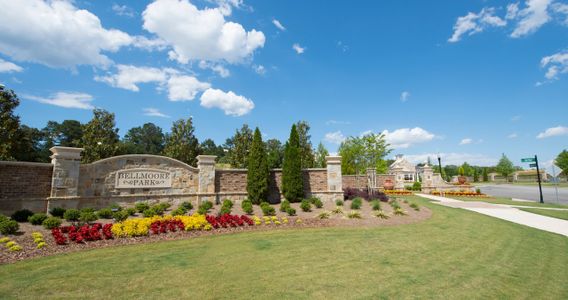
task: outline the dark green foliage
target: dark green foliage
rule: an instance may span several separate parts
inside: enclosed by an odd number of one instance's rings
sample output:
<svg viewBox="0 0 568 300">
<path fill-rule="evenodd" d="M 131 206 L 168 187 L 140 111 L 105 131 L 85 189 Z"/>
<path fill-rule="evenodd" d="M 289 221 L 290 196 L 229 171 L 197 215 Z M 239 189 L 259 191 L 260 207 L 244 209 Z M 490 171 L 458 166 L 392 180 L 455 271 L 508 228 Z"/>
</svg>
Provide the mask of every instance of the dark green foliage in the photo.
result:
<svg viewBox="0 0 568 300">
<path fill-rule="evenodd" d="M 117 155 L 119 148 L 119 139 L 118 130 L 115 126 L 115 115 L 102 109 L 93 109 L 93 117 L 84 127 L 82 139 L 82 142 L 84 150 L 82 154 L 82 161 L 88 163 L 113 156 Z"/>
<path fill-rule="evenodd" d="M 268 193 L 268 180 L 269 172 L 267 159 L 265 146 L 262 140 L 260 130 L 256 127 L 248 159 L 247 186 L 248 199 L 250 199 L 253 204 L 259 204 L 267 199 Z"/>
<path fill-rule="evenodd" d="M 352 200 L 351 205 L 350 204 L 351 209 L 355 209 L 357 210 L 361 208 L 362 204 L 362 198 L 357 197 Z"/>
<path fill-rule="evenodd" d="M 330 156 L 328 151 L 322 143 L 320 142 L 317 149 L 315 156 L 315 166 L 313 167 L 320 168 L 325 168 L 327 167 L 326 156 Z"/>
<path fill-rule="evenodd" d="M 376 200 L 373 200 L 371 203 L 372 209 L 376 211 L 381 210 L 381 208 L 380 201 Z"/>
<path fill-rule="evenodd" d="M 201 214 L 207 214 L 212 207 L 213 209 L 213 203 L 207 200 L 205 200 L 199 205 L 198 209 L 198 213 Z"/>
<path fill-rule="evenodd" d="M 60 226 L 61 224 L 61 219 L 57 217 L 49 217 L 42 222 L 42 226 L 47 229 L 52 229 Z"/>
<path fill-rule="evenodd" d="M 288 209 L 287 207 L 286 213 L 290 216 L 295 216 L 296 214 L 296 210 L 294 208 L 290 207 Z"/>
<path fill-rule="evenodd" d="M 90 223 L 95 221 L 99 219 L 98 218 L 96 214 L 94 212 L 90 211 L 82 211 L 80 214 L 79 221 L 83 222 L 84 223 Z"/>
<path fill-rule="evenodd" d="M 312 204 L 317 208 L 321 208 L 323 207 L 323 203 L 322 202 L 319 198 L 315 197 L 311 197 L 309 200 L 311 204 Z"/>
<path fill-rule="evenodd" d="M 488 172 L 487 168 L 485 168 L 487 167 L 483 168 L 483 182 L 487 182 L 489 181 Z"/>
<path fill-rule="evenodd" d="M 401 207 L 398 201 L 396 200 L 394 200 L 390 202 L 390 206 L 394 209 L 401 208 Z"/>
<path fill-rule="evenodd" d="M 190 165 L 196 165 L 197 161 L 197 157 L 200 153 L 198 140 L 193 133 L 195 129 L 192 122 L 192 118 L 185 120 L 181 119 L 173 123 L 171 133 L 166 136 L 166 143 L 163 151 L 163 155 L 179 160 Z"/>
<path fill-rule="evenodd" d="M 282 166 L 284 155 L 284 148 L 279 140 L 275 139 L 270 139 L 266 141 L 267 156 L 267 160 L 269 169 L 280 168 L 282 168 Z"/>
<path fill-rule="evenodd" d="M 121 211 L 117 211 L 112 214 L 112 218 L 117 222 L 121 222 L 125 220 L 129 217 L 130 214 L 129 214 L 128 210 L 119 210 Z"/>
<path fill-rule="evenodd" d="M 301 163 L 299 138 L 295 123 L 292 127 L 289 139 L 286 144 L 283 164 L 282 183 L 282 188 L 285 198 L 291 202 L 297 202 L 301 200 L 304 194 L 303 181 L 303 177 Z"/>
<path fill-rule="evenodd" d="M 66 210 L 66 209 L 59 207 L 54 207 L 49 210 L 50 215 L 57 217 L 63 218 L 61 217 L 63 217 Z"/>
<path fill-rule="evenodd" d="M 0 220 L 0 233 L 5 234 L 3 235 L 14 234 L 19 230 L 19 223 L 14 220 L 9 219 L 5 218 L 5 219 Z"/>
<path fill-rule="evenodd" d="M 252 214 L 254 209 L 253 210 L 253 205 L 251 201 L 247 199 L 246 199 L 242 201 L 241 206 L 242 210 L 247 214 L 250 215 Z"/>
<path fill-rule="evenodd" d="M 223 200 L 222 206 L 225 207 L 225 206 L 231 208 L 232 208 L 234 204 L 233 203 L 230 199 L 227 199 Z"/>
<path fill-rule="evenodd" d="M 93 208 L 84 208 L 80 210 L 81 213 L 85 213 L 83 212 L 90 213 L 95 213 L 95 209 Z"/>
<path fill-rule="evenodd" d="M 137 202 L 135 205 L 135 210 L 136 208 L 137 212 L 141 213 L 150 208 L 149 204 L 145 202 Z"/>
<path fill-rule="evenodd" d="M 44 213 L 37 213 L 29 217 L 28 218 L 28 222 L 29 222 L 33 225 L 41 225 L 45 219 L 47 219 L 48 216 Z"/>
<path fill-rule="evenodd" d="M 227 199 L 225 199 L 222 204 L 222 206 L 220 210 L 219 215 L 228 214 L 230 214 L 233 206 L 233 202 L 231 200 Z"/>
<path fill-rule="evenodd" d="M 109 208 L 113 211 L 119 211 L 123 209 L 118 203 L 114 203 L 110 205 Z"/>
<path fill-rule="evenodd" d="M 274 216 L 276 213 L 274 207 L 273 207 L 267 202 L 262 202 L 260 205 L 261 209 L 262 209 L 264 217 L 265 216 Z"/>
<path fill-rule="evenodd" d="M 140 154 L 152 154 L 157 155 L 161 153 L 164 147 L 165 137 L 160 127 L 152 123 L 145 123 L 143 126 L 131 128 L 124 137 L 123 143 L 126 149 L 125 153 Z"/>
<path fill-rule="evenodd" d="M 173 216 L 184 215 L 187 213 L 187 210 L 180 206 L 181 207 L 179 207 L 171 212 L 172 217 Z"/>
<path fill-rule="evenodd" d="M 33 215 L 34 213 L 31 211 L 27 209 L 23 209 L 17 211 L 12 214 L 11 219 L 18 222 L 27 222 L 29 217 Z"/>
<path fill-rule="evenodd" d="M 18 141 L 18 132 L 20 125 L 20 121 L 18 116 L 14 114 L 14 112 L 20 102 L 17 96 L 13 90 L 6 89 L 4 85 L 0 84 L 0 156 L 0 160 L 14 160 Z"/>
<path fill-rule="evenodd" d="M 217 161 L 221 160 L 225 156 L 225 152 L 223 146 L 219 145 L 218 147 L 212 139 L 206 139 L 200 144 L 201 154 L 208 155 L 213 155 L 217 156 Z"/>
<path fill-rule="evenodd" d="M 280 207 L 280 211 L 282 212 L 286 212 L 289 207 L 290 209 L 290 202 L 287 200 L 283 200 L 281 203 Z"/>
<path fill-rule="evenodd" d="M 310 212 L 311 210 L 311 204 L 309 200 L 305 199 L 301 201 L 300 208 L 305 212 Z"/>
<path fill-rule="evenodd" d="M 97 216 L 101 219 L 109 219 L 113 218 L 113 212 L 111 208 L 105 208 L 98 211 L 97 212 Z"/>
<path fill-rule="evenodd" d="M 296 128 L 298 133 L 299 141 L 299 148 L 301 164 L 301 169 L 309 168 L 313 168 L 315 164 L 315 158 L 312 147 L 311 140 L 311 135 L 309 134 L 310 126 L 307 121 L 298 121 L 296 124 Z"/>
<path fill-rule="evenodd" d="M 125 211 L 127 212 L 129 216 L 134 216 L 136 214 L 137 210 L 134 208 L 127 208 Z"/>
<path fill-rule="evenodd" d="M 421 182 L 414 182 L 412 186 L 412 190 L 415 191 L 421 191 Z"/>
<path fill-rule="evenodd" d="M 253 139 L 253 132 L 247 124 L 243 124 L 241 128 L 236 131 L 234 136 L 226 140 L 225 146 L 228 150 L 227 158 L 226 161 L 234 168 L 248 168 L 248 156 Z"/>
<path fill-rule="evenodd" d="M 562 173 L 564 177 L 568 176 L 568 150 L 564 149 L 563 151 L 558 154 L 554 161 L 557 166 L 564 171 Z"/>
<path fill-rule="evenodd" d="M 408 205 L 416 211 L 419 211 L 420 209 L 420 207 L 415 203 L 410 203 L 410 205 Z"/>
<path fill-rule="evenodd" d="M 343 206 L 344 202 L 343 200 L 336 200 L 336 206 Z"/>
<path fill-rule="evenodd" d="M 165 212 L 166 208 L 164 204 L 163 206 L 163 203 L 161 203 L 153 205 L 150 209 L 154 211 L 157 215 L 161 215 Z"/>
<path fill-rule="evenodd" d="M 187 211 L 191 210 L 192 208 L 193 210 L 193 206 L 191 202 L 185 201 L 181 203 L 180 207 L 182 207 Z"/>
<path fill-rule="evenodd" d="M 142 212 L 144 217 L 146 218 L 151 217 L 158 215 L 154 208 L 149 208 L 147 209 Z"/>
<path fill-rule="evenodd" d="M 68 221 L 78 221 L 80 217 L 81 212 L 79 210 L 75 209 L 69 209 L 65 211 L 64 215 L 64 219 Z"/>
</svg>

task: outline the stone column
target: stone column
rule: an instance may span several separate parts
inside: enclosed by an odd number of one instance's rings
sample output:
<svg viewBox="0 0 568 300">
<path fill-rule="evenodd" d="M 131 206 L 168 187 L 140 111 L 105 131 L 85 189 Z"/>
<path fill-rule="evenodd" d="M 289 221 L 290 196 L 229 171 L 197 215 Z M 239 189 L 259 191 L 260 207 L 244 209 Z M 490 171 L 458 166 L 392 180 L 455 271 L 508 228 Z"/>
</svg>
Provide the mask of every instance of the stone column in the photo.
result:
<svg viewBox="0 0 568 300">
<path fill-rule="evenodd" d="M 390 173 L 394 175 L 395 175 L 395 183 L 394 188 L 397 189 L 404 189 L 404 180 L 403 169 L 400 167 L 396 168 L 391 168 Z"/>
<path fill-rule="evenodd" d="M 215 162 L 216 156 L 212 155 L 199 155 L 197 157 L 198 161 L 197 165 L 199 170 L 198 183 L 198 194 L 200 194 L 198 198 L 198 204 L 203 200 L 209 200 L 215 202 Z"/>
<path fill-rule="evenodd" d="M 49 149 L 54 154 L 50 157 L 53 165 L 53 169 L 51 193 L 50 197 L 74 197 L 78 196 L 78 185 L 80 168 L 81 154 L 84 148 L 77 148 L 56 146 Z"/>
<path fill-rule="evenodd" d="M 516 182 L 518 181 L 518 172 L 514 172 L 513 175 L 513 181 Z"/>
<path fill-rule="evenodd" d="M 328 192 L 330 192 L 330 201 L 343 200 L 342 178 L 341 167 L 341 156 L 326 156 L 327 174 L 327 180 Z"/>
<path fill-rule="evenodd" d="M 426 165 L 421 169 L 423 170 L 422 175 L 422 187 L 432 187 L 433 185 L 433 172 L 432 168 L 428 165 Z"/>
</svg>

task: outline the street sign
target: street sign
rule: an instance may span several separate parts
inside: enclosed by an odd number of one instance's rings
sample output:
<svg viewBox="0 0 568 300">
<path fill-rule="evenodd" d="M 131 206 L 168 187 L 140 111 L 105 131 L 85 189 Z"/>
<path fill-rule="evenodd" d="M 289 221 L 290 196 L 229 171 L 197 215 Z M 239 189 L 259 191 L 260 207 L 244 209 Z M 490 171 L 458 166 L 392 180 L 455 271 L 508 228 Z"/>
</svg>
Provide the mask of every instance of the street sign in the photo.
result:
<svg viewBox="0 0 568 300">
<path fill-rule="evenodd" d="M 529 164 L 529 167 L 534 168 L 538 167 L 537 166 L 537 164 L 536 163 L 533 163 Z"/>
<path fill-rule="evenodd" d="M 523 158 L 522 157 L 521 162 L 535 162 L 535 158 Z"/>
</svg>

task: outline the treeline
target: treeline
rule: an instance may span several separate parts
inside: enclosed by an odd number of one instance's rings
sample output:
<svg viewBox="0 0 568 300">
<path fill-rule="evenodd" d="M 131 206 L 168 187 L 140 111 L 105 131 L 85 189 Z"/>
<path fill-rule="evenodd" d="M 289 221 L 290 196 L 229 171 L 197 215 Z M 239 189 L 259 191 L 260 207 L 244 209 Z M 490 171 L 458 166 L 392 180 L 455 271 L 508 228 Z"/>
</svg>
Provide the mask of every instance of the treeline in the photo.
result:
<svg viewBox="0 0 568 300">
<path fill-rule="evenodd" d="M 119 130 L 116 126 L 114 114 L 101 109 L 95 109 L 91 120 L 84 124 L 76 120 L 66 120 L 62 122 L 49 121 L 44 128 L 34 128 L 21 124 L 19 117 L 14 112 L 19 103 L 17 95 L 0 84 L 0 160 L 11 160 L 37 162 L 49 162 L 51 153 L 49 149 L 54 146 L 60 146 L 84 148 L 82 161 L 87 163 L 113 156 L 125 154 L 151 154 L 171 157 L 192 165 L 196 165 L 198 154 L 217 155 L 217 162 L 236 168 L 247 168 L 249 157 L 253 142 L 253 131 L 246 123 L 227 139 L 224 144 L 218 145 L 211 139 L 206 139 L 200 142 L 194 133 L 195 127 L 191 118 L 174 121 L 170 132 L 166 133 L 158 126 L 152 123 L 148 123 L 129 129 L 121 140 L 119 136 Z M 312 146 L 309 123 L 300 120 L 295 126 L 298 135 L 299 159 L 302 168 L 325 167 L 325 156 L 330 155 L 321 142 L 315 150 Z M 266 152 L 267 166 L 271 168 L 282 168 L 284 159 L 285 147 L 279 139 L 270 139 L 262 144 Z"/>
</svg>

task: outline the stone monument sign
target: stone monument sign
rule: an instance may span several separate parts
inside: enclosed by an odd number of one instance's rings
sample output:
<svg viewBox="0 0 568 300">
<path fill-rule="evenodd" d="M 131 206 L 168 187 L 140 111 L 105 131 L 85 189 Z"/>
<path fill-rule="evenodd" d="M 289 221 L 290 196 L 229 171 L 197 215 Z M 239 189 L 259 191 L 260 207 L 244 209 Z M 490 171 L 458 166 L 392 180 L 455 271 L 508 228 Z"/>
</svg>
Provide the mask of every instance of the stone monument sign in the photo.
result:
<svg viewBox="0 0 568 300">
<path fill-rule="evenodd" d="M 138 169 L 132 169 L 120 170 L 116 172 L 116 179 L 115 188 L 172 188 L 172 176 L 171 172 L 166 171 L 157 169 L 137 168 Z"/>
</svg>

